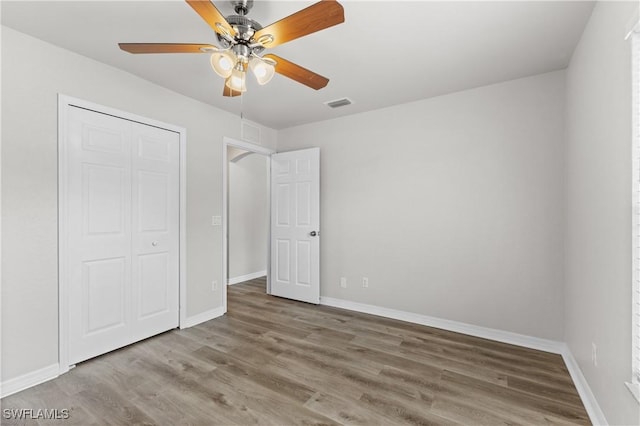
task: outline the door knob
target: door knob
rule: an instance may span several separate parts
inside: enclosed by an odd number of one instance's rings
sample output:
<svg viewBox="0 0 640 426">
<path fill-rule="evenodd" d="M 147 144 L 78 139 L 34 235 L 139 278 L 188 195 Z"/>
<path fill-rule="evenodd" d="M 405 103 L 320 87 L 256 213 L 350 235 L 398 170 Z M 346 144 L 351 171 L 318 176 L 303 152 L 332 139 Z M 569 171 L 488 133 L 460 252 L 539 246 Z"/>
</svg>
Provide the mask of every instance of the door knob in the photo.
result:
<svg viewBox="0 0 640 426">
<path fill-rule="evenodd" d="M 320 232 L 312 231 L 311 231 L 309 235 L 312 237 L 314 237 L 320 234 L 318 233 Z"/>
<path fill-rule="evenodd" d="M 154 241 L 150 244 L 152 244 L 153 247 L 154 245 L 154 247 L 158 245 L 158 241 Z"/>
</svg>

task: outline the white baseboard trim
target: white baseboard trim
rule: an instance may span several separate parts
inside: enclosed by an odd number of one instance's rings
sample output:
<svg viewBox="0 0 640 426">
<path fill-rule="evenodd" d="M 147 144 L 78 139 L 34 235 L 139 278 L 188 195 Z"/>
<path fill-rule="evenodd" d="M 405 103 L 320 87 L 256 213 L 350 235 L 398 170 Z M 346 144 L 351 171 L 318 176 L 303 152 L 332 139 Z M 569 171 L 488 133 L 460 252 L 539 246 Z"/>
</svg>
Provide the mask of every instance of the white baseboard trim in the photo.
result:
<svg viewBox="0 0 640 426">
<path fill-rule="evenodd" d="M 225 310 L 224 307 L 219 307 L 201 313 L 190 317 L 187 317 L 184 324 L 180 323 L 180 329 L 192 327 L 199 324 L 219 317 L 225 314 Z"/>
<path fill-rule="evenodd" d="M 592 424 L 606 426 L 608 423 L 579 366 L 566 343 L 562 342 L 538 338 L 530 336 L 433 317 L 340 299 L 321 297 L 320 304 L 399 320 L 446 330 L 543 351 L 560 354 L 563 359 L 588 414 Z M 0 399 L 55 378 L 59 376 L 59 365 L 57 363 L 0 383 Z M 225 311 L 224 307 L 218 307 L 187 318 L 184 324 L 180 324 L 181 329 L 191 327 L 224 315 Z"/>
<path fill-rule="evenodd" d="M 324 297 L 320 297 L 320 304 L 404 321 L 451 331 L 510 344 L 553 353 L 561 354 L 565 346 L 563 342 L 544 339 L 501 330 L 478 326 L 461 322 L 434 317 L 403 311 L 386 308 L 339 299 Z"/>
<path fill-rule="evenodd" d="M 3 398 L 55 378 L 59 376 L 59 366 L 57 363 L 45 367 L 2 382 L 0 385 L 0 398 Z"/>
<path fill-rule="evenodd" d="M 320 297 L 320 304 L 404 321 L 460 333 L 547 352 L 560 354 L 563 358 L 571 377 L 589 416 L 591 423 L 595 425 L 608 425 L 606 419 L 567 344 L 563 342 L 544 339 L 480 326 L 413 313 L 339 299 L 324 297 Z"/>
<path fill-rule="evenodd" d="M 267 270 L 262 270 L 264 271 L 260 271 L 240 276 L 231 278 L 228 279 L 228 285 L 232 285 L 244 282 L 250 280 L 262 277 L 267 275 Z"/>
<path fill-rule="evenodd" d="M 604 426 L 608 425 L 606 418 L 589 386 L 589 385 L 580 368 L 576 360 L 572 354 L 567 344 L 563 344 L 563 350 L 561 354 L 576 388 L 581 399 L 589 416 L 590 420 L 593 425 L 600 425 Z"/>
<path fill-rule="evenodd" d="M 61 373 L 60 368 L 58 363 L 40 369 L 0 383 L 0 399 L 50 380 L 57 378 Z M 225 311 L 224 307 L 218 307 L 187 318 L 184 324 L 180 324 L 180 329 L 191 327 L 218 317 L 224 315 Z"/>
</svg>

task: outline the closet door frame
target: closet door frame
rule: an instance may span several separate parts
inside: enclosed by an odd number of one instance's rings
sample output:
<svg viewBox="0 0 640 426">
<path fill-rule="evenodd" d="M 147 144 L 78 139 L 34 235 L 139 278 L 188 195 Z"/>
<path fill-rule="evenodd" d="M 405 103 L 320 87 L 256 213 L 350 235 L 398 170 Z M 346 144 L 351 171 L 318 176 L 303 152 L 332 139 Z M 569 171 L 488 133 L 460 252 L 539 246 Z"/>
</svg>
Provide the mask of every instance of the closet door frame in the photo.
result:
<svg viewBox="0 0 640 426">
<path fill-rule="evenodd" d="M 59 93 L 58 98 L 58 300 L 59 374 L 66 373 L 70 369 L 68 352 L 69 340 L 69 325 L 68 310 L 69 290 L 68 286 L 69 280 L 67 268 L 67 239 L 63 236 L 67 235 L 67 229 L 70 225 L 66 223 L 67 213 L 67 194 L 66 182 L 68 170 L 66 146 L 68 113 L 70 108 L 80 108 L 155 127 L 179 133 L 179 145 L 180 155 L 179 166 L 180 170 L 179 177 L 179 303 L 179 324 L 181 329 L 186 326 L 186 129 L 181 127 L 151 119 L 109 107 L 104 106 L 65 95 Z"/>
</svg>

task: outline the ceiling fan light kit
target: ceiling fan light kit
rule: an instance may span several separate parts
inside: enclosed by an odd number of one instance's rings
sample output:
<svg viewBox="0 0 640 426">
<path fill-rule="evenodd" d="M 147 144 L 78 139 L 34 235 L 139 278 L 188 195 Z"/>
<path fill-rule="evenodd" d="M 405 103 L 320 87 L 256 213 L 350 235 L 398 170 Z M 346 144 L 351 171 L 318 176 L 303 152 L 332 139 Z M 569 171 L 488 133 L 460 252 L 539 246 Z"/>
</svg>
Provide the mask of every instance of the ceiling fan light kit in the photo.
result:
<svg viewBox="0 0 640 426">
<path fill-rule="evenodd" d="M 328 79 L 296 64 L 272 54 L 261 56 L 262 51 L 344 22 L 344 9 L 336 0 L 323 0 L 265 27 L 245 16 L 253 6 L 253 0 L 234 0 L 230 1 L 236 13 L 225 18 L 210 0 L 185 0 L 216 33 L 221 48 L 212 45 L 200 44 L 144 43 L 119 43 L 120 48 L 130 53 L 211 53 L 210 63 L 215 73 L 225 79 L 223 96 L 231 97 L 240 95 L 246 91 L 246 73 L 249 68 L 259 84 L 265 85 L 278 73 L 316 90 L 324 87 L 329 83 Z"/>
<path fill-rule="evenodd" d="M 272 79 L 275 74 L 275 61 L 265 58 L 253 57 L 249 62 L 249 67 L 256 77 L 257 81 L 260 85 L 265 85 Z"/>
<path fill-rule="evenodd" d="M 242 93 L 246 92 L 246 74 L 243 65 L 239 62 L 234 68 L 229 78 L 227 78 L 225 84 L 233 91 Z"/>
<path fill-rule="evenodd" d="M 229 52 L 225 51 L 217 51 L 212 54 L 210 59 L 213 70 L 221 77 L 226 79 L 231 75 L 235 64 L 235 59 Z"/>
</svg>

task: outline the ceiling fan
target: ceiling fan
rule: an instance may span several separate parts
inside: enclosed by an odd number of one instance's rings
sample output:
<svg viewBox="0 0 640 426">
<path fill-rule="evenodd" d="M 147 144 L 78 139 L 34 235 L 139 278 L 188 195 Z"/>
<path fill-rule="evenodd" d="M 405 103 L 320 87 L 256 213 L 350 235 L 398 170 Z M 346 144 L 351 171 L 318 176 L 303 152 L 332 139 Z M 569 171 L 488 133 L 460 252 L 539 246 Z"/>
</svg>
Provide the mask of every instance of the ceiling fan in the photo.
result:
<svg viewBox="0 0 640 426">
<path fill-rule="evenodd" d="M 210 0 L 185 0 L 216 33 L 220 47 L 208 44 L 154 43 L 119 43 L 119 47 L 124 51 L 135 54 L 174 53 L 210 53 L 212 69 L 225 80 L 223 95 L 229 97 L 239 96 L 246 91 L 246 77 L 247 69 L 251 69 L 259 84 L 263 85 L 269 82 L 276 72 L 316 90 L 323 88 L 329 83 L 328 79 L 305 68 L 273 54 L 259 55 L 266 48 L 271 48 L 324 29 L 344 22 L 344 8 L 335 0 L 323 0 L 265 27 L 246 16 L 253 5 L 254 0 L 230 0 L 236 14 L 224 17 Z"/>
</svg>

